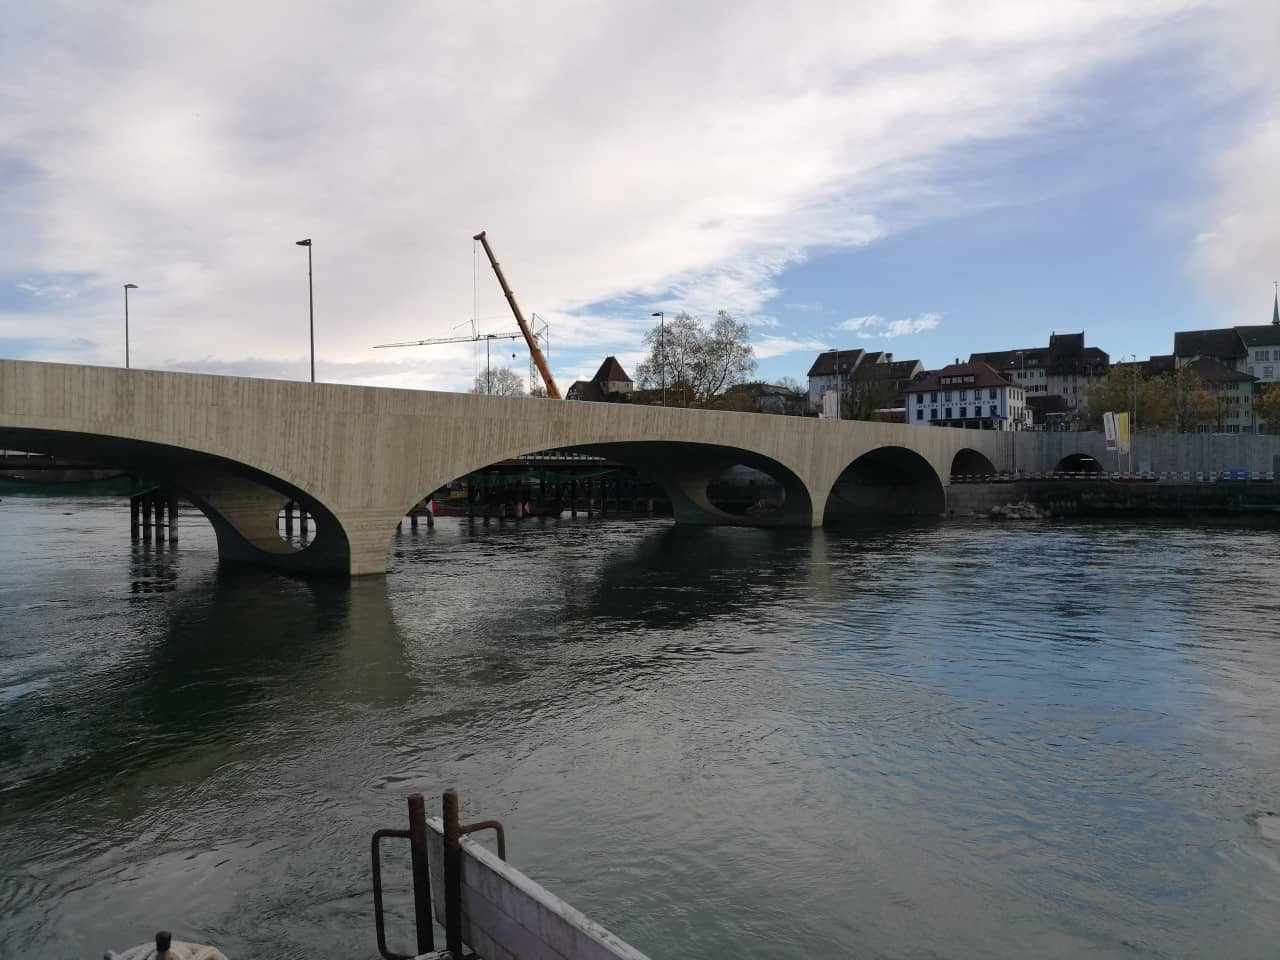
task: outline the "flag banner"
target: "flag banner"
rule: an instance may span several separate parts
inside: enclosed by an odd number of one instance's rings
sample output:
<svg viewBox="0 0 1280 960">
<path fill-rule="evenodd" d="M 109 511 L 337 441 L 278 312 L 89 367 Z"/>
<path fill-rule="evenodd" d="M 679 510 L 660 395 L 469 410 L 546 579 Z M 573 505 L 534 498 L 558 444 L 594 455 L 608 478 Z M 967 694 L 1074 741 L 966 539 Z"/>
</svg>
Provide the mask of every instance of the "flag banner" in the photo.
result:
<svg viewBox="0 0 1280 960">
<path fill-rule="evenodd" d="M 1116 415 L 1110 411 L 1103 414 L 1103 422 L 1105 434 L 1105 445 L 1108 452 L 1114 452 L 1117 448 Z"/>
<path fill-rule="evenodd" d="M 1115 415 L 1115 419 L 1117 443 L 1116 449 L 1118 454 L 1127 454 L 1130 450 L 1130 440 L 1129 417 L 1128 412 L 1122 412 Z"/>
</svg>

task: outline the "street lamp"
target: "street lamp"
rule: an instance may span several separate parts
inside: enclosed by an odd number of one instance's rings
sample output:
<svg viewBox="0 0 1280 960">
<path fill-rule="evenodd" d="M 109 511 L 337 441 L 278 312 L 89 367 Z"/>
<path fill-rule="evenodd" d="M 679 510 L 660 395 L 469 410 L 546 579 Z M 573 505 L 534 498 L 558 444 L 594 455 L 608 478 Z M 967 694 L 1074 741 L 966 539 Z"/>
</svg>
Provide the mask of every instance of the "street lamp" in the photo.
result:
<svg viewBox="0 0 1280 960">
<path fill-rule="evenodd" d="M 660 320 L 660 339 L 659 352 L 660 374 L 662 389 L 662 406 L 666 407 L 665 364 L 665 315 L 663 311 L 659 311 L 652 314 L 651 316 L 657 316 Z"/>
<path fill-rule="evenodd" d="M 123 285 L 124 291 L 125 319 L 125 339 L 126 369 L 130 368 L 129 341 L 129 320 L 128 291 L 131 289 L 138 289 L 137 285 L 132 283 L 127 283 Z"/>
<path fill-rule="evenodd" d="M 297 246 L 307 247 L 308 259 L 309 318 L 310 342 L 310 382 L 315 382 L 314 320 L 314 301 L 312 277 L 312 240 L 308 238 L 296 242 Z"/>
</svg>

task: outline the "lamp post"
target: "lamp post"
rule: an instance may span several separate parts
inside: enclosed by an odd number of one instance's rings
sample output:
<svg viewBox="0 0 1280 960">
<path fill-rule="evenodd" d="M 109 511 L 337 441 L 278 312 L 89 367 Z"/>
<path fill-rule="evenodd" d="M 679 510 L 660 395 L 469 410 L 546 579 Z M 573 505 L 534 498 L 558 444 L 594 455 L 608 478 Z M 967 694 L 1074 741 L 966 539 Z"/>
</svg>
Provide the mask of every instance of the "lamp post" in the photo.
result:
<svg viewBox="0 0 1280 960">
<path fill-rule="evenodd" d="M 128 295 L 129 290 L 138 288 L 136 284 L 130 283 L 123 284 L 124 294 L 125 324 L 125 362 L 126 369 L 130 369 L 129 338 L 129 318 Z"/>
<path fill-rule="evenodd" d="M 666 406 L 665 363 L 665 315 L 663 310 L 652 314 L 651 316 L 657 316 L 660 320 L 660 335 L 659 352 L 660 374 L 662 394 L 662 406 Z"/>
<path fill-rule="evenodd" d="M 309 318 L 310 346 L 310 382 L 315 382 L 314 320 L 314 303 L 312 273 L 312 240 L 308 238 L 296 242 L 297 246 L 307 247 L 308 261 Z"/>
</svg>

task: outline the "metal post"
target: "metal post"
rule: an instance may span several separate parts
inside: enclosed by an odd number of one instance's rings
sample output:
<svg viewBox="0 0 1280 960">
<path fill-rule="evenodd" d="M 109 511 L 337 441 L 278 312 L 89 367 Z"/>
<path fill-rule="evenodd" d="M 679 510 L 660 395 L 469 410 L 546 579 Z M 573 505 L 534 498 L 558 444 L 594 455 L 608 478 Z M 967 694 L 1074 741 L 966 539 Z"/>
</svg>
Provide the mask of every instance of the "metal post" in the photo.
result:
<svg viewBox="0 0 1280 960">
<path fill-rule="evenodd" d="M 126 369 L 130 369 L 129 334 L 129 314 L 128 295 L 130 289 L 137 289 L 137 285 L 132 283 L 125 283 L 124 288 L 125 314 L 125 339 Z"/>
<path fill-rule="evenodd" d="M 449 789 L 443 793 L 445 908 L 446 949 L 455 957 L 463 957 L 461 897 L 462 875 L 461 848 L 461 826 L 459 814 L 459 801 L 455 790 Z"/>
<path fill-rule="evenodd" d="M 652 314 L 652 316 L 658 316 L 660 320 L 660 333 L 659 354 L 660 374 L 662 397 L 662 407 L 666 406 L 665 358 L 665 314 L 663 310 Z"/>
<path fill-rule="evenodd" d="M 310 359 L 310 381 L 315 382 L 314 320 L 314 301 L 312 267 L 312 240 L 308 238 L 296 242 L 296 245 L 306 247 L 308 254 L 308 275 L 309 309 Z"/>
<path fill-rule="evenodd" d="M 420 793 L 408 796 L 408 809 L 415 920 L 418 954 L 434 951 L 430 880 L 428 865 L 427 831 L 424 798 Z"/>
<path fill-rule="evenodd" d="M 309 319 L 310 361 L 310 381 L 315 383 L 315 360 L 314 337 L 314 305 L 313 282 L 312 253 L 312 246 L 309 240 L 307 244 L 308 260 Z"/>
</svg>

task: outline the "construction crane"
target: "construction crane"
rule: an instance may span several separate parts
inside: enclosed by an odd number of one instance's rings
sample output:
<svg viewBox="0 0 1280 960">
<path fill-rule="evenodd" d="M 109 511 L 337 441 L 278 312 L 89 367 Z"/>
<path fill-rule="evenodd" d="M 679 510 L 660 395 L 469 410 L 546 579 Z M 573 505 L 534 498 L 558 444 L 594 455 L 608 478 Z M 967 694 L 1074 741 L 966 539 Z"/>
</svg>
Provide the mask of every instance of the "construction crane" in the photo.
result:
<svg viewBox="0 0 1280 960">
<path fill-rule="evenodd" d="M 497 340 L 517 340 L 522 338 L 522 333 L 507 333 L 505 334 L 476 334 L 465 336 L 426 339 L 422 340 L 374 345 L 374 349 L 420 346 L 428 346 L 445 344 L 484 341 L 486 345 L 486 394 L 490 392 L 490 341 Z"/>
<path fill-rule="evenodd" d="M 527 344 L 532 359 L 541 375 L 546 388 L 548 398 L 561 399 L 561 394 L 551 374 L 545 359 L 535 337 L 523 315 L 487 240 L 486 231 L 482 231 L 472 238 L 481 243 Z"/>
</svg>

